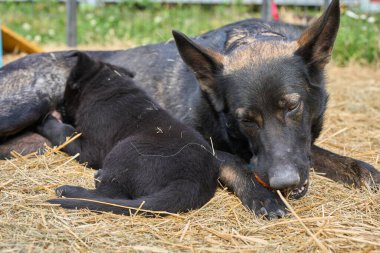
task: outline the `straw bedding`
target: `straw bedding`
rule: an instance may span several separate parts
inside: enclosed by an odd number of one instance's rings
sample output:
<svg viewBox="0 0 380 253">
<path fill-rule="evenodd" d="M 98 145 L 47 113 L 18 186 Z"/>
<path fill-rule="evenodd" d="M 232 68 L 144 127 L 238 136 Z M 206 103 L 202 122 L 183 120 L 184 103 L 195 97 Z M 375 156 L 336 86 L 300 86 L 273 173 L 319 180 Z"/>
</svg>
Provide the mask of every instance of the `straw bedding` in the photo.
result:
<svg viewBox="0 0 380 253">
<path fill-rule="evenodd" d="M 203 251 L 218 252 L 320 252 L 328 251 L 337 252 L 380 252 L 380 193 L 373 193 L 366 189 L 352 189 L 333 182 L 315 173 L 311 175 L 312 182 L 308 194 L 300 200 L 288 201 L 294 211 L 283 219 L 268 221 L 256 217 L 242 206 L 235 196 L 224 189 L 220 189 L 212 200 L 201 209 L 184 214 L 172 215 L 162 218 L 144 218 L 138 215 L 130 217 L 104 213 L 100 214 L 83 210 L 76 211 L 62 209 L 46 203 L 45 200 L 54 197 L 54 188 L 63 184 L 69 184 L 93 187 L 93 170 L 87 168 L 65 154 L 49 149 L 45 155 L 27 158 L 15 155 L 14 159 L 0 162 L 0 252 L 126 252 L 130 251 L 147 252 Z M 331 95 L 324 132 L 317 142 L 322 146 L 339 153 L 367 161 L 380 168 L 380 68 L 353 65 L 345 68 L 341 68 L 331 65 L 329 72 L 329 90 Z"/>
</svg>

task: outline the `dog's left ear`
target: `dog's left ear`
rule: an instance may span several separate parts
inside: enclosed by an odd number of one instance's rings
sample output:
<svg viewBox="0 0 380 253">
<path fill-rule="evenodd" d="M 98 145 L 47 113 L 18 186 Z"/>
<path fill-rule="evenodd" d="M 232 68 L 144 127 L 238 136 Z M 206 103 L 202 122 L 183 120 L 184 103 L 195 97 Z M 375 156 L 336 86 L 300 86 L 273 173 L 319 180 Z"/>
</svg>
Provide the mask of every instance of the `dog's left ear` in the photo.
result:
<svg viewBox="0 0 380 253">
<path fill-rule="evenodd" d="M 339 27 L 340 19 L 340 13 L 339 0 L 333 0 L 322 16 L 307 29 L 304 31 L 298 40 L 299 47 L 295 53 L 297 55 L 301 56 L 309 67 L 314 67 L 318 69 L 318 70 L 322 70 L 329 61 L 331 56 L 332 49 L 336 38 Z"/>
<path fill-rule="evenodd" d="M 201 90 L 207 94 L 216 111 L 221 112 L 224 107 L 224 100 L 221 96 L 220 87 L 217 86 L 216 79 L 217 75 L 221 72 L 223 68 L 223 64 L 222 62 L 223 56 L 219 53 L 195 43 L 192 40 L 182 33 L 176 31 L 172 31 L 177 47 L 182 59 L 190 68 L 194 73 L 199 83 Z"/>
</svg>

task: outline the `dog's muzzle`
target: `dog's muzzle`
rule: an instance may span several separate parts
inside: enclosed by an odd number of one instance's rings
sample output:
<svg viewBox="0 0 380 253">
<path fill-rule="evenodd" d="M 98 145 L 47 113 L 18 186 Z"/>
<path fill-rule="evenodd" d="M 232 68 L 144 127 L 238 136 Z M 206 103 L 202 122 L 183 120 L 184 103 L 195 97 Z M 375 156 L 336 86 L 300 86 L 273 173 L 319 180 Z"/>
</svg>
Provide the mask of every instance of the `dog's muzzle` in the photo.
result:
<svg viewBox="0 0 380 253">
<path fill-rule="evenodd" d="M 307 193 L 309 186 L 309 179 L 306 179 L 303 183 L 294 188 L 288 188 L 280 190 L 283 195 L 286 196 L 291 199 L 298 199 L 302 197 Z M 254 175 L 256 179 L 261 185 L 270 190 L 274 190 L 273 188 L 266 183 L 255 173 L 254 174 Z"/>
</svg>

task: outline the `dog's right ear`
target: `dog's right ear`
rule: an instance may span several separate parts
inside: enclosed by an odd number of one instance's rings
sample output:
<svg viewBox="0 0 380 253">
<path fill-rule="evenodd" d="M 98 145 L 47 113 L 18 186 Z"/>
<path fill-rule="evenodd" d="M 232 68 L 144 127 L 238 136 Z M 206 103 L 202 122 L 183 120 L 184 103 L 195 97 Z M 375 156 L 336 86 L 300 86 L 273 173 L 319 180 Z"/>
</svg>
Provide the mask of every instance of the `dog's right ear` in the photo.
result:
<svg viewBox="0 0 380 253">
<path fill-rule="evenodd" d="M 218 88 L 216 84 L 216 76 L 222 71 L 223 67 L 223 56 L 220 54 L 210 49 L 204 47 L 194 42 L 184 34 L 173 30 L 172 33 L 176 43 L 179 52 L 182 59 L 187 65 L 194 73 L 199 83 L 201 90 L 207 94 L 216 110 L 217 111 L 222 111 L 224 107 L 224 99 L 219 95 Z"/>
<path fill-rule="evenodd" d="M 94 68 L 97 66 L 97 62 L 95 61 L 85 53 L 78 51 L 75 51 L 71 52 L 64 57 L 69 58 L 77 58 L 75 66 L 72 68 L 67 84 L 73 89 L 78 89 L 79 84 L 79 80 L 88 75 L 92 73 Z"/>
</svg>

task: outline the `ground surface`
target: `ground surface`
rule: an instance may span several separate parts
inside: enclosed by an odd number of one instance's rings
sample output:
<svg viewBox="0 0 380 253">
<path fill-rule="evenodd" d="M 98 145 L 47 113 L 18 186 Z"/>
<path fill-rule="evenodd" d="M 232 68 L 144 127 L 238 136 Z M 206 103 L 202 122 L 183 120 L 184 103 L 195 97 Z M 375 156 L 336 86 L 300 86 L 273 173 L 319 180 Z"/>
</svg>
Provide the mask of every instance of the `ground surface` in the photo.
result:
<svg viewBox="0 0 380 253">
<path fill-rule="evenodd" d="M 151 252 L 165 252 L 182 251 L 201 252 L 205 251 L 220 252 L 322 252 L 326 249 L 335 252 L 380 252 L 380 193 L 372 193 L 365 189 L 359 190 L 340 185 L 313 173 L 311 186 L 308 194 L 303 199 L 289 202 L 310 232 L 291 214 L 282 220 L 266 221 L 256 217 L 242 206 L 236 197 L 224 190 L 219 190 L 215 197 L 202 209 L 185 214 L 160 218 L 127 217 L 110 214 L 98 214 L 83 210 L 79 211 L 70 211 L 47 204 L 45 200 L 54 197 L 54 188 L 63 184 L 71 184 L 93 187 L 93 171 L 79 164 L 69 156 L 49 152 L 45 155 L 28 159 L 20 157 L 12 160 L 0 162 L 0 252 L 124 252 L 128 251 Z M 380 68 L 352 65 L 342 68 L 330 64 L 328 73 L 330 97 L 324 132 L 317 142 L 322 146 L 339 153 L 364 160 L 380 168 Z"/>
</svg>

